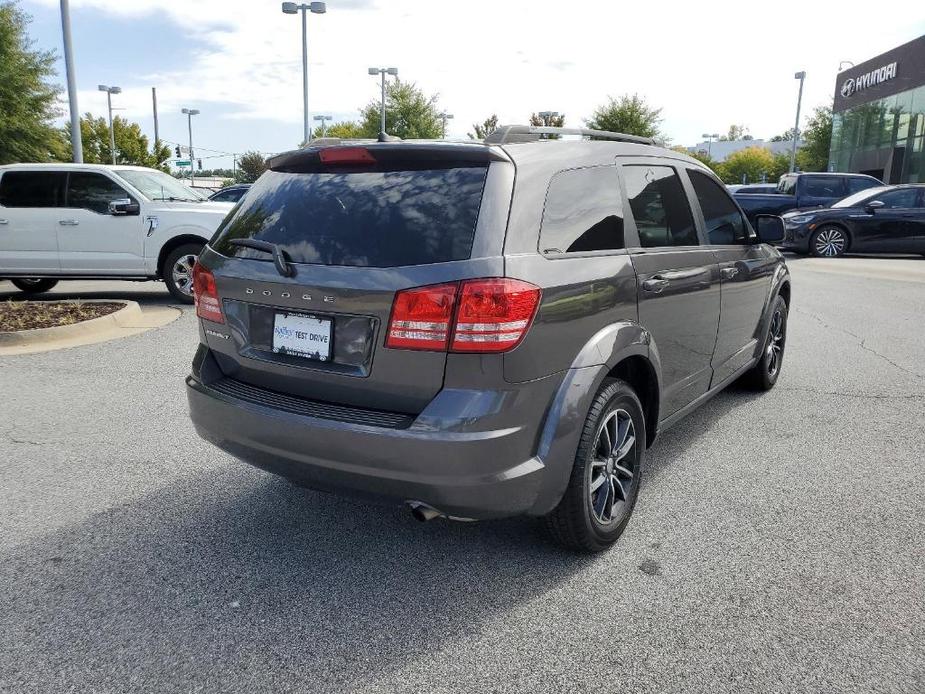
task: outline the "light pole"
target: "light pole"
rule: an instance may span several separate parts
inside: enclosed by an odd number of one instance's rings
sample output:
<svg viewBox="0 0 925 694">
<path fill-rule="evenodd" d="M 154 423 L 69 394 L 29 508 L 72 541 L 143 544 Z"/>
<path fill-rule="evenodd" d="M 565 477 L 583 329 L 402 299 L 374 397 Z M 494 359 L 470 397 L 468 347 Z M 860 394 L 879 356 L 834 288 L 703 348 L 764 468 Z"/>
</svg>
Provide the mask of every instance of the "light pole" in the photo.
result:
<svg viewBox="0 0 925 694">
<path fill-rule="evenodd" d="M 711 149 L 712 141 L 719 138 L 719 133 L 711 134 L 705 133 L 701 136 L 706 139 L 708 144 L 708 157 L 712 159 Z"/>
<path fill-rule="evenodd" d="M 444 111 L 439 114 L 442 124 L 442 138 L 446 139 L 447 119 L 453 119 L 454 115 Z"/>
<path fill-rule="evenodd" d="M 182 108 L 182 113 L 188 116 L 189 151 L 190 177 L 190 185 L 192 188 L 194 181 L 194 156 L 191 121 L 192 116 L 197 115 L 201 112 L 197 109 Z"/>
<path fill-rule="evenodd" d="M 80 125 L 80 119 L 77 96 L 75 72 L 72 45 L 68 0 L 60 0 L 64 55 L 66 69 L 71 129 L 72 158 L 74 163 L 83 163 L 82 148 L 82 141 Z"/>
<path fill-rule="evenodd" d="M 799 123 L 803 86 L 806 75 L 806 71 L 801 71 L 794 74 L 794 78 L 800 80 L 800 85 L 799 89 L 795 123 L 793 134 L 789 172 L 793 173 L 795 169 L 795 159 L 799 129 Z"/>
<path fill-rule="evenodd" d="M 302 14 L 302 52 L 303 74 L 303 142 L 308 143 L 312 137 L 309 125 L 308 92 L 308 68 L 307 45 L 307 13 L 324 14 L 326 10 L 326 2 L 313 2 L 306 4 L 299 4 L 292 2 L 283 2 L 281 6 L 284 14 L 297 14 L 300 10 Z"/>
<path fill-rule="evenodd" d="M 313 120 L 317 121 L 321 121 L 321 137 L 324 137 L 326 130 L 325 125 L 325 121 L 329 121 L 332 120 L 332 116 L 328 115 L 314 115 Z"/>
<path fill-rule="evenodd" d="M 543 126 L 551 126 L 552 119 L 559 117 L 559 112 L 551 111 L 541 111 L 537 114 L 543 121 Z"/>
<path fill-rule="evenodd" d="M 116 157 L 112 111 L 112 107 L 111 96 L 114 94 L 120 94 L 122 90 L 117 86 L 98 85 L 99 90 L 107 93 L 108 114 L 111 150 L 112 162 L 113 165 L 117 164 Z"/>
<path fill-rule="evenodd" d="M 387 74 L 394 76 L 398 76 L 398 69 L 394 67 L 384 68 L 371 67 L 367 69 L 369 75 L 381 75 L 381 102 L 380 135 L 386 134 L 386 99 L 385 78 Z"/>
</svg>

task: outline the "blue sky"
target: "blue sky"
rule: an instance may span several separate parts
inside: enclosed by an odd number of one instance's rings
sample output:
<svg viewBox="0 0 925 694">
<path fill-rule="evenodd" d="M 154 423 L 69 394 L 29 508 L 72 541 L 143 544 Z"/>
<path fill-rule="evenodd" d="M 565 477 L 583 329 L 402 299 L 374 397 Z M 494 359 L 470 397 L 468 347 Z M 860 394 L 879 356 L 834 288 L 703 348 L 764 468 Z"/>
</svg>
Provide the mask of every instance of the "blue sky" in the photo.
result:
<svg viewBox="0 0 925 694">
<path fill-rule="evenodd" d="M 482 5 L 441 0 L 329 0 L 327 15 L 310 15 L 310 110 L 340 119 L 358 117 L 357 108 L 378 96 L 378 80 L 365 74 L 370 65 L 398 66 L 401 76 L 440 96 L 439 106 L 456 116 L 449 124 L 450 137 L 464 137 L 471 124 L 497 112 L 502 122 L 525 122 L 531 110 L 564 111 L 569 125 L 580 125 L 607 96 L 637 92 L 663 111 L 663 129 L 676 144 L 695 144 L 702 132 L 724 132 L 732 122 L 746 124 L 754 137 L 770 137 L 792 126 L 797 86 L 792 73 L 806 69 L 805 109 L 831 102 L 839 60 L 859 62 L 925 33 L 925 3 L 902 0 L 891 3 L 887 17 L 880 17 L 867 2 L 813 3 L 781 0 L 769 6 L 726 0 L 632 4 L 586 0 L 496 0 Z M 157 86 L 161 138 L 171 142 L 186 142 L 185 106 L 202 110 L 194 120 L 194 143 L 206 166 L 230 166 L 230 157 L 208 159 L 206 150 L 278 152 L 295 147 L 302 137 L 301 38 L 298 18 L 282 14 L 277 0 L 70 0 L 81 112 L 105 114 L 105 94 L 97 91 L 97 84 L 116 84 L 125 90 L 113 103 L 153 137 L 150 88 Z M 29 32 L 39 46 L 59 53 L 59 83 L 65 83 L 58 0 L 21 0 L 22 7 L 35 18 Z"/>
</svg>

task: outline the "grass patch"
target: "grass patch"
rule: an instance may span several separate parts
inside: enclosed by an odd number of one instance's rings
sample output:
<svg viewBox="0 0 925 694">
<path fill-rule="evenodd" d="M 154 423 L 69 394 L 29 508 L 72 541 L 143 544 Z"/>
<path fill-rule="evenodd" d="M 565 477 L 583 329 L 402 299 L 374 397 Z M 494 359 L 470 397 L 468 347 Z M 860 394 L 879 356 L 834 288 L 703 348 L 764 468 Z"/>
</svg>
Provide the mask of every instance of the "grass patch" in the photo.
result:
<svg viewBox="0 0 925 694">
<path fill-rule="evenodd" d="M 12 332 L 69 325 L 104 316 L 123 308 L 124 304 L 118 303 L 87 303 L 78 301 L 68 302 L 53 302 L 11 301 L 0 303 L 0 332 Z"/>
</svg>

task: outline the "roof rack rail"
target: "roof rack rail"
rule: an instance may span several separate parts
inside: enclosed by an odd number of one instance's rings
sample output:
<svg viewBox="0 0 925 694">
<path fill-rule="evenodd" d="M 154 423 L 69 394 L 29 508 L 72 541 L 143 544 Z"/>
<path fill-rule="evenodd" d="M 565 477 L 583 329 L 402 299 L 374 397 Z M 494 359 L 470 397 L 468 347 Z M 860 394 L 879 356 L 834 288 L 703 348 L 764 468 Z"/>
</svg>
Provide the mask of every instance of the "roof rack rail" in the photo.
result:
<svg viewBox="0 0 925 694">
<path fill-rule="evenodd" d="M 485 144 L 500 144 L 536 141 L 542 139 L 544 135 L 578 135 L 594 139 L 607 140 L 650 145 L 655 145 L 655 140 L 651 138 L 594 129 L 521 125 L 504 125 L 499 127 L 484 139 Z"/>
</svg>

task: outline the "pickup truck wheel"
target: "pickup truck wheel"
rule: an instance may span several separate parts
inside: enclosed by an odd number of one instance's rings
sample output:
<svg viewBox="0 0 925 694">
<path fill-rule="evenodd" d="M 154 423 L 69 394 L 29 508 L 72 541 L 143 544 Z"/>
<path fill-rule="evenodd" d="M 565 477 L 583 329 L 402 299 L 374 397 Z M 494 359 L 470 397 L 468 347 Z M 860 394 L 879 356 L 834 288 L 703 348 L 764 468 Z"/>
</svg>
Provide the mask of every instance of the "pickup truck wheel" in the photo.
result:
<svg viewBox="0 0 925 694">
<path fill-rule="evenodd" d="M 623 532 L 632 513 L 639 492 L 643 454 L 646 439 L 644 415 L 639 399 L 631 387 L 621 379 L 606 382 L 595 398 L 586 420 L 579 443 L 569 484 L 560 503 L 545 519 L 547 530 L 555 540 L 569 549 L 585 552 L 597 552 L 609 548 Z"/>
<path fill-rule="evenodd" d="M 841 228 L 837 226 L 823 226 L 814 233 L 810 241 L 810 251 L 814 256 L 821 257 L 837 257 L 843 255 L 846 251 L 848 247 L 848 240 L 847 233 Z"/>
<path fill-rule="evenodd" d="M 772 307 L 771 321 L 763 350 L 760 358 L 756 365 L 742 376 L 742 383 L 755 390 L 766 391 L 774 387 L 781 371 L 786 343 L 788 311 L 787 305 L 783 298 L 778 295 Z"/>
<path fill-rule="evenodd" d="M 178 247 L 168 254 L 161 268 L 161 276 L 172 296 L 179 301 L 189 304 L 193 303 L 192 284 L 192 273 L 196 260 L 202 249 L 204 244 L 185 244 Z"/>
<path fill-rule="evenodd" d="M 46 292 L 55 287 L 59 281 L 52 279 L 30 278 L 17 278 L 10 281 L 21 291 L 28 294 L 36 294 Z"/>
</svg>

